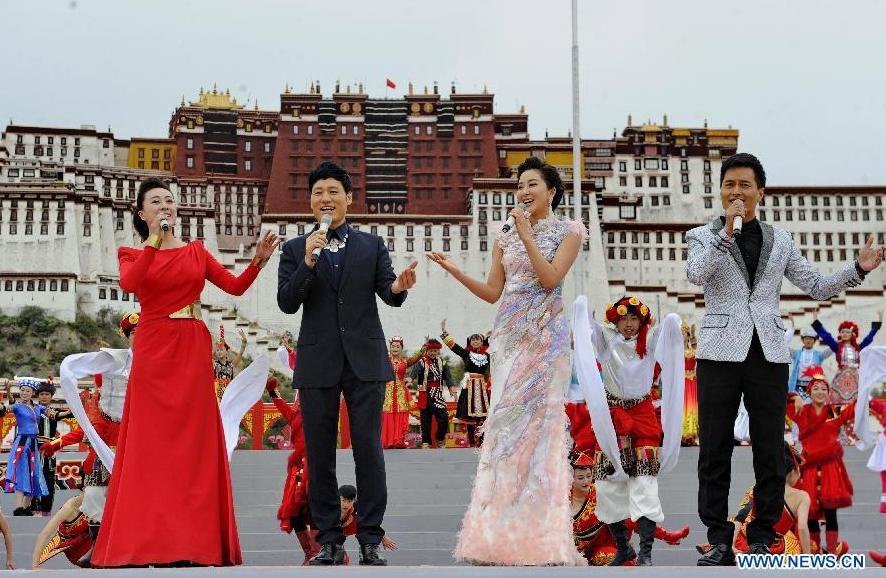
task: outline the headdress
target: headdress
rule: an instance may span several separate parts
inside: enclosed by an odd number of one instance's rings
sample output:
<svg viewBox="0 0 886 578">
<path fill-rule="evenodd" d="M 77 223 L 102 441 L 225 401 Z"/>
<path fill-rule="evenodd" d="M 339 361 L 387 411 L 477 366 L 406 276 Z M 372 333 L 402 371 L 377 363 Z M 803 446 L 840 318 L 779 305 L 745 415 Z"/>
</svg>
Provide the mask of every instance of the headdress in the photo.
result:
<svg viewBox="0 0 886 578">
<path fill-rule="evenodd" d="M 570 465 L 575 469 L 589 469 L 593 467 L 595 461 L 585 452 L 572 450 L 569 454 Z"/>
<path fill-rule="evenodd" d="M 640 320 L 641 326 L 637 336 L 636 351 L 641 358 L 645 356 L 646 352 L 646 339 L 649 326 L 652 320 L 651 312 L 648 307 L 644 304 L 635 296 L 625 296 L 615 303 L 611 303 L 607 306 L 606 313 L 606 319 L 611 323 L 615 324 L 621 318 L 629 314 L 635 314 Z"/>
<path fill-rule="evenodd" d="M 118 330 L 119 334 L 125 337 L 129 337 L 132 331 L 137 325 L 139 321 L 139 313 L 125 313 L 120 320 L 118 324 Z"/>
</svg>

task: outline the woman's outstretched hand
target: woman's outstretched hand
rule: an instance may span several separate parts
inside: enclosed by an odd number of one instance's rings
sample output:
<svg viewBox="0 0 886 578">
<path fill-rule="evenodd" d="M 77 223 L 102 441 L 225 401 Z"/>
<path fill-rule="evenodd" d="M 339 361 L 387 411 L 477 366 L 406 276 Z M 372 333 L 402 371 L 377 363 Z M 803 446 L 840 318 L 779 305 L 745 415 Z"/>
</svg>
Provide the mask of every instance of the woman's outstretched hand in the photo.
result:
<svg viewBox="0 0 886 578">
<path fill-rule="evenodd" d="M 451 274 L 456 274 L 460 272 L 459 268 L 442 253 L 434 252 L 429 252 L 425 254 L 427 258 L 441 266 L 445 270 Z"/>
</svg>

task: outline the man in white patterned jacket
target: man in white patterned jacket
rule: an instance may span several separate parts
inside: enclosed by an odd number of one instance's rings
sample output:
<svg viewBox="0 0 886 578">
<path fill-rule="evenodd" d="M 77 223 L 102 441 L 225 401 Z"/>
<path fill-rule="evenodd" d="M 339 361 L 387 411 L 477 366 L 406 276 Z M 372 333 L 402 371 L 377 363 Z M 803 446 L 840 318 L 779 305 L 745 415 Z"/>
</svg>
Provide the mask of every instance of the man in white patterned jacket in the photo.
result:
<svg viewBox="0 0 886 578">
<path fill-rule="evenodd" d="M 704 288 L 706 313 L 700 324 L 697 355 L 699 422 L 698 507 L 711 547 L 697 562 L 703 566 L 730 565 L 736 563 L 732 550 L 733 524 L 727 520 L 734 424 L 742 393 L 749 416 L 755 478 L 755 518 L 747 530 L 750 553 L 766 553 L 775 536 L 773 526 L 782 513 L 784 492 L 783 435 L 790 353 L 784 338 L 784 326 L 778 305 L 784 277 L 816 300 L 825 300 L 861 283 L 867 273 L 881 264 L 884 250 L 869 239 L 856 258 L 829 276 L 822 275 L 802 256 L 788 232 L 756 220 L 756 206 L 764 196 L 765 172 L 757 157 L 742 152 L 723 161 L 721 168 L 721 200 L 725 215 L 687 233 L 688 250 L 687 275 L 689 281 Z M 743 219 L 742 231 L 733 230 L 736 216 Z"/>
</svg>

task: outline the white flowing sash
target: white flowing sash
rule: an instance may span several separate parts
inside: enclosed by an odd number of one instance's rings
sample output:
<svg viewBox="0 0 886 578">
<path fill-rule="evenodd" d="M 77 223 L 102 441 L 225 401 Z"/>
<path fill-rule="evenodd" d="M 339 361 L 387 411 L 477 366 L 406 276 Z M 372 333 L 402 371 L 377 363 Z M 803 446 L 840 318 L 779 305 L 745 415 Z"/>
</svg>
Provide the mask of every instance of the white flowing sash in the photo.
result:
<svg viewBox="0 0 886 578">
<path fill-rule="evenodd" d="M 660 453 L 660 473 L 668 473 L 676 466 L 681 446 L 685 387 L 685 363 L 683 347 L 683 340 L 680 317 L 672 312 L 664 318 L 661 325 L 655 350 L 655 359 L 661 367 L 661 417 L 663 436 L 663 443 Z"/>
<path fill-rule="evenodd" d="M 108 471 L 112 471 L 115 454 L 98 434 L 91 423 L 79 395 L 77 380 L 100 374 L 112 374 L 120 371 L 125 367 L 126 359 L 130 354 L 129 350 L 102 350 L 98 352 L 68 355 L 62 362 L 60 368 L 61 387 L 66 401 L 72 413 L 81 427 L 97 455 Z"/>
<path fill-rule="evenodd" d="M 870 390 L 879 383 L 886 382 L 886 346 L 870 346 L 861 351 L 860 356 L 859 385 L 857 399 L 855 407 L 854 430 L 859 439 L 855 446 L 859 451 L 865 451 L 875 445 L 874 436 L 871 430 L 869 412 Z"/>
<path fill-rule="evenodd" d="M 223 394 L 219 407 L 225 438 L 227 453 L 230 461 L 239 438 L 239 425 L 247 411 L 260 399 L 265 388 L 270 367 L 270 360 L 265 354 L 261 354 L 246 368 L 239 373 L 230 383 Z"/>
</svg>

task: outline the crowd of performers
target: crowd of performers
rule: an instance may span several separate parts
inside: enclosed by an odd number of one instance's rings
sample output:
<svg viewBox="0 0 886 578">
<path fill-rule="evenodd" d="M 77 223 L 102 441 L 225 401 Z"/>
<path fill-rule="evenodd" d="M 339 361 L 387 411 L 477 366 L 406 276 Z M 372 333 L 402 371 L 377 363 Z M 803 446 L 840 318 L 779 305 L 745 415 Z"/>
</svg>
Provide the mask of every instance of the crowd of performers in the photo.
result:
<svg viewBox="0 0 886 578">
<path fill-rule="evenodd" d="M 569 455 L 573 473 L 570 497 L 575 547 L 590 565 L 651 565 L 654 540 L 676 545 L 689 534 L 688 526 L 671 532 L 660 525 L 664 518 L 657 478 L 676 461 L 674 445 L 687 443 L 697 425 L 694 404 L 694 332 L 672 314 L 657 327 L 648 307 L 635 297 L 627 296 L 606 308 L 604 325 L 577 307 L 576 319 L 584 315 L 588 325 L 576 324 L 572 379 L 566 408 L 573 448 Z M 853 485 L 844 466 L 841 433 L 853 424 L 859 391 L 859 351 L 870 344 L 881 323 L 875 322 L 869 335 L 858 344 L 858 327 L 848 321 L 840 326 L 838 342 L 817 322 L 801 333 L 803 348 L 793 353 L 787 421 L 794 426 L 794 444 L 785 444 L 786 480 L 785 505 L 771 553 L 846 553 L 850 546 L 840 538 L 837 511 L 852 505 Z M 33 552 L 34 568 L 62 552 L 75 566 L 91 567 L 112 475 L 81 428 L 58 437 L 58 421 L 73 416 L 70 410 L 49 407 L 56 388 L 51 379 L 17 378 L 19 400 L 0 409 L 15 415 L 16 429 L 3 489 L 16 494 L 15 515 L 48 515 L 52 509 L 55 480 L 55 453 L 67 446 L 86 442 L 89 451 L 81 466 L 82 489 L 62 505 L 38 535 Z M 478 430 L 490 407 L 490 359 L 484 333 L 469 335 L 463 347 L 447 332 L 444 321 L 440 339 L 428 339 L 414 355 L 406 357 L 402 337 L 390 339 L 390 359 L 396 379 L 386 385 L 382 437 L 386 448 L 405 448 L 411 407 L 419 406 L 423 447 L 441 444 L 449 427 L 446 400 L 457 399 L 456 417 L 466 424 L 471 445 L 483 443 Z M 302 563 L 307 565 L 320 549 L 312 526 L 307 491 L 307 460 L 298 399 L 289 404 L 280 396 L 278 381 L 271 376 L 266 383 L 267 393 L 289 427 L 291 447 L 277 518 L 282 532 L 293 533 L 304 554 Z M 80 400 L 96 433 L 108 447 L 116 447 L 132 361 L 131 349 L 105 350 L 112 361 L 95 377 L 96 391 L 80 393 Z M 215 393 L 220 399 L 242 366 L 243 348 L 233 357 L 222 331 L 213 349 Z M 754 516 L 753 490 L 749 488 L 735 517 L 735 552 L 748 550 L 744 531 Z M 886 434 L 881 433 L 867 467 L 880 473 L 883 489 L 880 511 L 886 515 Z M 342 523 L 346 536 L 355 533 L 355 488 L 341 486 Z M 886 425 L 886 392 L 874 387 L 862 391 L 871 416 Z M 440 355 L 444 345 L 465 364 L 461 387 L 453 382 L 449 368 Z M 837 393 L 820 365 L 833 352 L 840 363 Z M 120 319 L 120 333 L 131 343 L 140 318 L 134 313 Z M 279 350 L 280 360 L 291 368 L 298 362 L 292 342 L 285 337 Z M 4 517 L 0 519 L 0 530 L 7 544 L 7 567 L 11 567 L 12 538 Z M 386 535 L 381 545 L 394 550 L 398 545 Z M 814 349 L 819 335 L 830 348 Z M 876 562 L 886 562 L 878 551 L 868 553 Z M 639 536 L 639 550 L 630 544 L 633 533 Z M 885 354 L 877 367 L 886 374 Z M 598 382 L 598 396 L 586 386 Z M 591 423 L 603 423 L 602 431 L 595 431 Z M 874 372 L 875 385 L 886 378 Z"/>
</svg>

